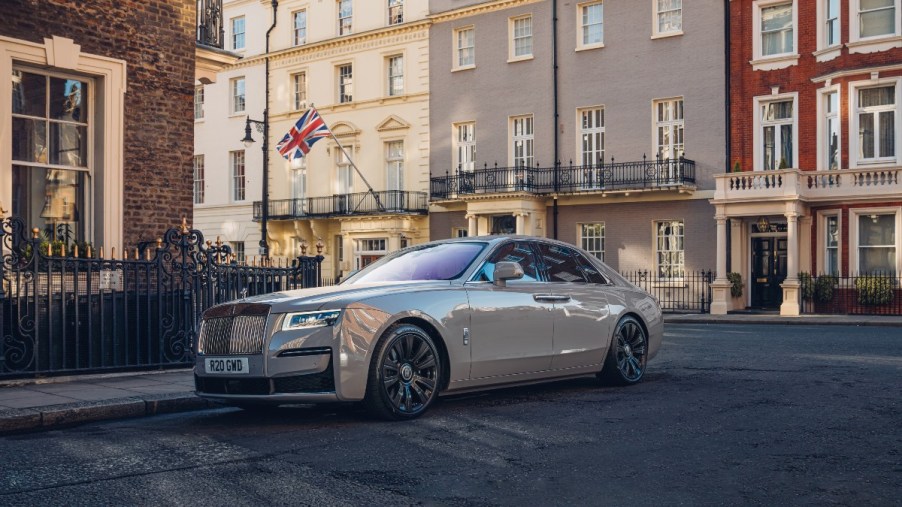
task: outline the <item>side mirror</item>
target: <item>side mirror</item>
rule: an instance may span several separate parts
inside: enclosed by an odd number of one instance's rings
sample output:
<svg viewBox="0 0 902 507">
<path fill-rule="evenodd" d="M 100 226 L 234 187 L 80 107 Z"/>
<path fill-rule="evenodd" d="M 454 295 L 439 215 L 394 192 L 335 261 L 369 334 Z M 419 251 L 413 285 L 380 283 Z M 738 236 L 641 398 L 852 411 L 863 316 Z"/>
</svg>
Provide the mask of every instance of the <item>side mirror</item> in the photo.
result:
<svg viewBox="0 0 902 507">
<path fill-rule="evenodd" d="M 521 279 L 524 275 L 524 272 L 521 266 L 516 262 L 510 262 L 505 261 L 496 263 L 493 275 L 493 283 L 500 287 L 505 287 L 507 280 Z"/>
</svg>

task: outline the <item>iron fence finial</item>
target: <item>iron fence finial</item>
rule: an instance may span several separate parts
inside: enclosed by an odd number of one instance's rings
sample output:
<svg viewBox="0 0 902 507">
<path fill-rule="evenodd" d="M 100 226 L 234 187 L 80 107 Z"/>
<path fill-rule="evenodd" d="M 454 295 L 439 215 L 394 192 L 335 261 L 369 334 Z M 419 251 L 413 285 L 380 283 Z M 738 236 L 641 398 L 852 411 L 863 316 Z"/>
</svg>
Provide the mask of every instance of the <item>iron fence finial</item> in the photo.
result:
<svg viewBox="0 0 902 507">
<path fill-rule="evenodd" d="M 36 227 L 32 229 L 33 239 L 38 239 L 40 231 L 37 227 Z"/>
<path fill-rule="evenodd" d="M 181 226 L 181 234 L 183 235 L 187 235 L 189 231 L 188 225 L 187 222 L 187 218 L 183 215 Z"/>
</svg>

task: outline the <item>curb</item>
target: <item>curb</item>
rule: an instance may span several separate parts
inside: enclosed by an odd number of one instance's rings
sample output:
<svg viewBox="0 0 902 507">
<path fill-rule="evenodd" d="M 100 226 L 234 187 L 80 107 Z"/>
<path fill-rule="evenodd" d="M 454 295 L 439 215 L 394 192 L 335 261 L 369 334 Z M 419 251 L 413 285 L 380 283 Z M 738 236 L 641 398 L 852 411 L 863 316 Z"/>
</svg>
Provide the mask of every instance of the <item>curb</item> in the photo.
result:
<svg viewBox="0 0 902 507">
<path fill-rule="evenodd" d="M 196 396 L 193 392 L 122 398 L 100 401 L 70 403 L 31 409 L 12 409 L 0 411 L 0 435 L 5 435 L 30 431 L 54 429 L 89 422 L 156 415 L 207 409 L 220 406 Z"/>
<path fill-rule="evenodd" d="M 763 317 L 758 316 L 747 318 L 732 316 L 718 317 L 670 316 L 664 315 L 664 322 L 668 324 L 718 324 L 741 325 L 796 325 L 819 326 L 886 327 L 902 327 L 902 318 L 897 317 L 889 319 L 876 318 L 869 320 L 847 320 L 818 317 Z"/>
</svg>

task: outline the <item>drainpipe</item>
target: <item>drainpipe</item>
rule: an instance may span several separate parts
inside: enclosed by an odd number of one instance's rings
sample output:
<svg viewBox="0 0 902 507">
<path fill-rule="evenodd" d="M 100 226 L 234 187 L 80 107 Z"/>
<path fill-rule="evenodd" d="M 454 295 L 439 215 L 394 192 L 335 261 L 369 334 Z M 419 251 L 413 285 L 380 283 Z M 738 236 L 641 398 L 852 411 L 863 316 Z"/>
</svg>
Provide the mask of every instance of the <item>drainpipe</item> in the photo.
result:
<svg viewBox="0 0 902 507">
<path fill-rule="evenodd" d="M 558 58 L 557 54 L 558 48 L 557 40 L 558 36 L 557 31 L 557 25 L 558 21 L 557 12 L 557 0 L 552 0 L 552 55 L 553 77 L 553 110 L 554 123 L 553 127 L 554 135 L 554 189 L 553 212 L 553 238 L 558 240 L 558 200 L 557 196 L 559 189 L 559 171 L 560 165 L 559 136 L 558 69 Z"/>
<path fill-rule="evenodd" d="M 278 0 L 272 0 L 272 24 L 266 33 L 265 62 L 265 107 L 263 113 L 263 141 L 262 145 L 263 153 L 263 172 L 262 176 L 263 182 L 261 229 L 262 236 L 260 242 L 263 258 L 269 257 L 268 233 L 269 197 L 269 115 L 270 77 L 269 69 L 270 35 L 277 23 L 277 18 Z"/>
<path fill-rule="evenodd" d="M 725 160 L 726 168 L 725 172 L 728 173 L 732 170 L 731 159 L 731 68 L 731 42 L 730 38 L 731 34 L 730 21 L 730 0 L 724 0 L 724 39 L 725 43 L 724 50 L 725 102 Z M 732 242 L 731 233 L 731 227 L 727 228 L 728 235 L 727 240 L 729 244 L 723 246 L 729 250 L 729 246 Z M 727 270 L 732 271 L 731 261 L 732 255 L 727 256 Z"/>
</svg>

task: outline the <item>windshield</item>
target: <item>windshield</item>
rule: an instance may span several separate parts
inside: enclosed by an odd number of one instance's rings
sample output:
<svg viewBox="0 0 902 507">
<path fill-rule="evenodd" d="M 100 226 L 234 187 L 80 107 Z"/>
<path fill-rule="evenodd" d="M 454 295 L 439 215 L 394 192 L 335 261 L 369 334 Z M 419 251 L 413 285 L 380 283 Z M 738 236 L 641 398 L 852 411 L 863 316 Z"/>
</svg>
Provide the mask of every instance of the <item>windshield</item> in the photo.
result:
<svg viewBox="0 0 902 507">
<path fill-rule="evenodd" d="M 468 242 L 427 244 L 420 247 L 415 247 L 381 259 L 367 267 L 347 280 L 347 284 L 395 281 L 442 280 L 451 280 L 460 277 L 485 247 L 486 243 Z"/>
</svg>

